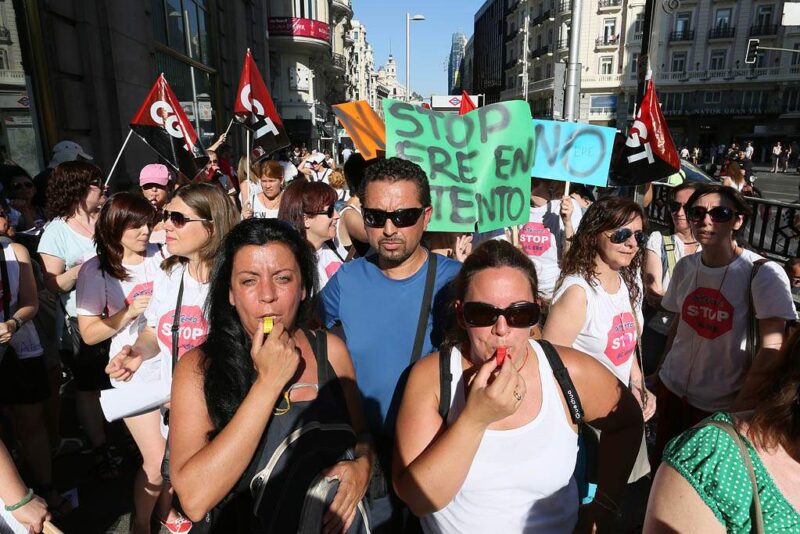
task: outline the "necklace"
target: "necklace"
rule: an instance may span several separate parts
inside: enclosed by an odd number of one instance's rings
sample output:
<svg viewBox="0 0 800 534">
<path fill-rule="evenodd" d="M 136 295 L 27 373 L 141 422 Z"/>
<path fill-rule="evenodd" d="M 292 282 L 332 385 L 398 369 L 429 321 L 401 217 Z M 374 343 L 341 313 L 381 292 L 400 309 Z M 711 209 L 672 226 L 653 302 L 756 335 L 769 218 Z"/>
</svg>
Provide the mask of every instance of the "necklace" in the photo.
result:
<svg viewBox="0 0 800 534">
<path fill-rule="evenodd" d="M 68 220 L 73 222 L 76 224 L 88 234 L 89 234 L 89 238 L 94 236 L 94 229 L 83 223 L 83 222 L 79 221 L 75 215 L 74 215 L 69 219 Z"/>
</svg>

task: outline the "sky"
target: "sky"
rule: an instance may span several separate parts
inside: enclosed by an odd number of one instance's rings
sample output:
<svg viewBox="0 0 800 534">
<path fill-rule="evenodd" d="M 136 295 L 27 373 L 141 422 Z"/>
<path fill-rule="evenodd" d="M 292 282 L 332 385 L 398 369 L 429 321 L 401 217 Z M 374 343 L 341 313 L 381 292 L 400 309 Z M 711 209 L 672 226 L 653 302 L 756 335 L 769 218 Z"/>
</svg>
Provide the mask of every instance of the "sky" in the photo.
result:
<svg viewBox="0 0 800 534">
<path fill-rule="evenodd" d="M 353 18 L 365 24 L 368 42 L 373 46 L 375 70 L 386 63 L 390 50 L 395 59 L 400 83 L 405 83 L 405 46 L 406 13 L 424 15 L 425 21 L 411 21 L 411 89 L 424 97 L 447 94 L 447 65 L 453 32 L 462 31 L 468 39 L 473 33 L 474 16 L 485 0 L 407 0 L 403 1 L 381 0 L 352 0 Z"/>
</svg>

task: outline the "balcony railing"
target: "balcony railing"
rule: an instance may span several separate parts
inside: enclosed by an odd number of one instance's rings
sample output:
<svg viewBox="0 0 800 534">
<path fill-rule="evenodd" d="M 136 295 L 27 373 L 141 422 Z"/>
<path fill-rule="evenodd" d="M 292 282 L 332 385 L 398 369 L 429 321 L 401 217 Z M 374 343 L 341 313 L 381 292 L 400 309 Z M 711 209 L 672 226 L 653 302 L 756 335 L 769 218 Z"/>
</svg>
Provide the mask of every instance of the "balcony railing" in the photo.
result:
<svg viewBox="0 0 800 534">
<path fill-rule="evenodd" d="M 514 58 L 509 60 L 504 63 L 504 70 L 507 70 L 514 67 L 515 66 L 519 63 L 519 59 L 518 58 Z"/>
<path fill-rule="evenodd" d="M 553 15 L 552 15 L 550 10 L 547 10 L 532 20 L 532 26 L 536 26 L 547 20 L 552 19 L 553 19 Z"/>
<path fill-rule="evenodd" d="M 595 43 L 595 47 L 610 47 L 617 46 L 619 43 L 620 37 L 619 39 L 619 34 L 611 36 L 603 36 L 596 38 Z"/>
<path fill-rule="evenodd" d="M 567 13 L 571 13 L 572 9 L 572 0 L 562 0 L 559 4 L 559 13 L 563 14 Z"/>
<path fill-rule="evenodd" d="M 342 71 L 346 71 L 346 59 L 344 55 L 336 53 L 333 53 L 331 59 L 331 64 L 334 68 Z"/>
<path fill-rule="evenodd" d="M 708 39 L 714 39 L 733 38 L 735 35 L 735 27 L 729 26 L 720 26 L 709 30 Z"/>
<path fill-rule="evenodd" d="M 740 80 L 750 80 L 755 79 L 771 81 L 790 80 L 794 80 L 800 72 L 800 65 L 786 65 L 775 67 L 753 68 L 723 69 L 713 69 L 690 71 L 662 71 L 657 74 L 657 79 L 661 81 L 684 82 L 704 82 L 711 79 Z"/>
<path fill-rule="evenodd" d="M 643 36 L 643 32 L 634 32 L 632 38 L 633 41 L 637 42 L 642 40 Z"/>
<path fill-rule="evenodd" d="M 674 31 L 670 33 L 669 37 L 669 41 L 690 41 L 694 40 L 695 33 L 694 30 L 681 30 L 679 31 Z"/>
<path fill-rule="evenodd" d="M 752 36 L 765 36 L 776 35 L 778 31 L 779 26 L 775 24 L 760 24 L 756 25 L 752 25 L 750 28 L 749 35 Z"/>
<path fill-rule="evenodd" d="M 559 51 L 564 50 L 568 50 L 569 48 L 569 39 L 562 39 L 558 41 L 556 48 Z"/>
<path fill-rule="evenodd" d="M 8 28 L 4 26 L 0 26 L 0 44 L 8 45 L 12 44 L 11 36 L 11 32 Z"/>
<path fill-rule="evenodd" d="M 598 3 L 598 7 L 599 9 L 608 8 L 620 7 L 622 4 L 622 0 L 599 0 Z"/>
<path fill-rule="evenodd" d="M 542 56 L 546 54 L 552 54 L 552 49 L 550 45 L 545 45 L 531 52 L 531 57 L 533 58 L 537 58 Z"/>
</svg>

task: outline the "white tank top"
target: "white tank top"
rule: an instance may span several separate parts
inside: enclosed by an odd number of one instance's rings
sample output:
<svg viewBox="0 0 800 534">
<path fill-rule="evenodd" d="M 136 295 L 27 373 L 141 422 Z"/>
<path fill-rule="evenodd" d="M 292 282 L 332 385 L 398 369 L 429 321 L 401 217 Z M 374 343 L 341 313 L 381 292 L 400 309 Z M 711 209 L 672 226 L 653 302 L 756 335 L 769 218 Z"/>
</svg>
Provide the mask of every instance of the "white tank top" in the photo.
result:
<svg viewBox="0 0 800 534">
<path fill-rule="evenodd" d="M 450 503 L 439 511 L 421 518 L 423 530 L 427 533 L 500 533 L 504 534 L 525 533 L 571 533 L 577 521 L 578 505 L 577 487 L 573 476 L 578 448 L 577 435 L 569 423 L 561 401 L 561 394 L 547 359 L 539 345 L 531 340 L 531 345 L 537 354 L 542 393 L 542 405 L 539 414 L 530 422 L 519 428 L 508 430 L 486 430 L 463 485 Z M 447 422 L 450 426 L 462 412 L 466 402 L 460 352 L 454 347 L 451 352 L 451 405 Z"/>
<path fill-rule="evenodd" d="M 642 324 L 641 308 L 637 303 L 636 318 L 634 317 L 628 289 L 624 282 L 620 277 L 620 289 L 614 294 L 608 293 L 598 281 L 595 286 L 590 284 L 580 275 L 568 275 L 555 293 L 553 301 L 557 301 L 570 286 L 577 285 L 583 288 L 587 301 L 586 317 L 580 332 L 572 344 L 572 348 L 590 355 L 602 363 L 625 384 L 629 383 L 632 364 L 635 357 L 635 350 L 638 339 L 636 324 Z"/>
<path fill-rule="evenodd" d="M 253 218 L 277 218 L 279 208 L 266 208 L 260 199 L 260 195 L 261 194 L 257 193 L 253 198 L 252 211 L 253 209 Z"/>
</svg>

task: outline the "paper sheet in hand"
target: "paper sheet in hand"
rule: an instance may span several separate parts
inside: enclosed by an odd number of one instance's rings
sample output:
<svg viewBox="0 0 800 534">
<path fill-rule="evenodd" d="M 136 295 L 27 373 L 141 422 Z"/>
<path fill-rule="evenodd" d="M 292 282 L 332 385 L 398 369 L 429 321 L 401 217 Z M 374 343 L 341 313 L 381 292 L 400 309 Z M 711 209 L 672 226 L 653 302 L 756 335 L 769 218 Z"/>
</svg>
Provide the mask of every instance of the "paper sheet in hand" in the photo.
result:
<svg viewBox="0 0 800 534">
<path fill-rule="evenodd" d="M 141 414 L 154 409 L 168 402 L 170 398 L 170 381 L 161 380 L 157 382 L 129 384 L 124 387 L 101 391 L 100 402 L 105 418 L 110 422 L 122 418 Z"/>
</svg>

